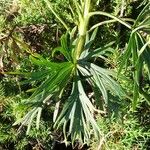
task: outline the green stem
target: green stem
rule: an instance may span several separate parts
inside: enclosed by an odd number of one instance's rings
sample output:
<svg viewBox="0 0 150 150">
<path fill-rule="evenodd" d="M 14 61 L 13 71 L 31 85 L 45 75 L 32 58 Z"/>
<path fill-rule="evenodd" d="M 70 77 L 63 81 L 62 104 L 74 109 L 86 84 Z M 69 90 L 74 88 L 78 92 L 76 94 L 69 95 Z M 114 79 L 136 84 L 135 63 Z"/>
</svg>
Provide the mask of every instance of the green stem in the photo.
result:
<svg viewBox="0 0 150 150">
<path fill-rule="evenodd" d="M 81 53 L 84 48 L 85 40 L 85 35 L 81 35 L 78 39 L 78 41 L 77 45 L 75 49 L 75 58 L 76 56 L 75 60 L 75 64 L 79 58 Z"/>
<path fill-rule="evenodd" d="M 85 0 L 84 15 L 85 19 L 89 14 L 90 8 L 91 0 Z"/>
<path fill-rule="evenodd" d="M 89 17 L 96 15 L 101 15 L 106 16 L 115 20 L 119 22 L 125 26 L 130 29 L 132 28 L 130 24 L 127 23 L 121 19 L 118 18 L 108 13 L 100 11 L 95 11 L 97 12 L 93 12 L 89 13 Z"/>
<path fill-rule="evenodd" d="M 134 33 L 135 33 L 135 32 L 144 28 L 149 28 L 149 26 L 147 25 L 143 25 L 141 26 L 140 26 L 136 28 L 131 32 Z"/>
<path fill-rule="evenodd" d="M 52 6 L 51 7 L 51 3 L 47 0 L 44 0 L 48 7 L 51 11 L 62 24 L 66 29 L 68 32 L 69 30 L 69 28 L 66 24 L 59 16 L 54 10 Z"/>
<path fill-rule="evenodd" d="M 89 15 L 91 0 L 85 0 L 84 7 L 84 11 L 83 18 L 82 18 L 78 21 L 80 22 L 79 27 L 79 35 L 77 43 L 75 50 L 75 63 L 77 63 L 77 61 L 79 58 L 84 48 L 86 36 L 87 31 L 89 22 Z"/>
<path fill-rule="evenodd" d="M 88 32 L 89 32 L 102 25 L 108 24 L 111 23 L 117 22 L 117 20 L 113 19 L 109 20 L 107 20 L 96 24 L 92 26 Z M 134 19 L 126 18 L 120 18 L 124 21 L 134 22 L 135 20 Z"/>
</svg>

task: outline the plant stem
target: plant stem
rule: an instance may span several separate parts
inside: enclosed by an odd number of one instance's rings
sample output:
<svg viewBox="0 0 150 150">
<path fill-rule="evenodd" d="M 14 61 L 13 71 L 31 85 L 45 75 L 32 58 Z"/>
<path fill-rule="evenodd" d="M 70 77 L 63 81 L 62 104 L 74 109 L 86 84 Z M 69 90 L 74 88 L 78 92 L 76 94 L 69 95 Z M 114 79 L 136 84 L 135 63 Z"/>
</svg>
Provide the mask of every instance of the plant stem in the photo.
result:
<svg viewBox="0 0 150 150">
<path fill-rule="evenodd" d="M 89 22 L 89 15 L 91 0 L 85 0 L 84 3 L 84 12 L 83 17 L 78 21 L 80 22 L 79 25 L 79 35 L 77 43 L 75 50 L 75 63 L 77 63 L 78 58 L 79 60 L 80 55 L 82 52 L 84 48 L 86 36 L 88 26 Z"/>
<path fill-rule="evenodd" d="M 113 19 L 114 19 L 119 22 L 125 26 L 130 29 L 132 28 L 131 25 L 120 19 L 108 13 L 100 11 L 95 11 L 97 12 L 93 12 L 89 13 L 89 17 L 96 15 L 101 15 L 109 17 Z"/>
<path fill-rule="evenodd" d="M 78 39 L 78 41 L 75 51 L 75 55 L 76 59 L 75 57 L 75 61 L 76 63 L 79 58 L 81 53 L 84 48 L 85 40 L 85 35 L 80 35 Z"/>
<path fill-rule="evenodd" d="M 67 25 L 59 16 L 54 10 L 52 6 L 51 7 L 51 3 L 47 0 L 44 0 L 48 7 L 51 11 L 62 24 L 66 29 L 68 31 L 69 31 L 69 27 Z"/>
</svg>

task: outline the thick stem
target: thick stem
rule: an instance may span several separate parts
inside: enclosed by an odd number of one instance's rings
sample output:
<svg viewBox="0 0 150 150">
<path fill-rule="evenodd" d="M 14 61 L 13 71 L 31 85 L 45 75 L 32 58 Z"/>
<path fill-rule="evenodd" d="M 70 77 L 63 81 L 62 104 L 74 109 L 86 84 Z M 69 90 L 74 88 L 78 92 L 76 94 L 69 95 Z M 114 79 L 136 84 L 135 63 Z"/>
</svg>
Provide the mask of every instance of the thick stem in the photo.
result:
<svg viewBox="0 0 150 150">
<path fill-rule="evenodd" d="M 89 22 L 89 16 L 90 6 L 91 0 L 85 0 L 84 7 L 84 12 L 83 17 L 80 21 L 79 28 L 79 35 L 77 43 L 75 50 L 75 63 L 76 63 L 80 56 L 84 48 L 86 36 L 87 31 Z"/>
<path fill-rule="evenodd" d="M 90 10 L 91 0 L 85 0 L 84 15 L 85 19 L 88 15 Z"/>
<path fill-rule="evenodd" d="M 79 60 L 80 55 L 84 49 L 85 42 L 87 30 L 88 25 L 89 21 L 89 18 L 85 18 L 87 19 L 83 20 L 83 25 L 82 23 L 79 27 L 79 36 L 77 42 L 77 44 L 75 50 L 75 62 L 77 62 L 78 58 Z"/>
<path fill-rule="evenodd" d="M 76 63 L 79 58 L 81 53 L 84 48 L 85 40 L 85 35 L 81 35 L 78 39 L 78 42 L 75 50 L 76 54 L 75 55 L 76 59 L 75 57 L 76 61 Z"/>
</svg>

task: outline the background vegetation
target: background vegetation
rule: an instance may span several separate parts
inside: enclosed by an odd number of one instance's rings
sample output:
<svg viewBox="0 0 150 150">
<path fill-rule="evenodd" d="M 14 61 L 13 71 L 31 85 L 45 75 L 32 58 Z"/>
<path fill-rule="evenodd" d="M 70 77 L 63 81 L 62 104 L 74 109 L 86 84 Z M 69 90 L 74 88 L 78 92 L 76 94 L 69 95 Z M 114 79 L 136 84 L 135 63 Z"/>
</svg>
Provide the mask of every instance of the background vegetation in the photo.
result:
<svg viewBox="0 0 150 150">
<path fill-rule="evenodd" d="M 43 90 L 40 85 L 45 82 L 44 79 L 50 75 L 52 71 L 57 72 L 55 66 L 51 70 L 47 67 L 49 60 L 60 64 L 58 68 L 66 70 L 61 73 L 64 73 L 68 71 L 65 64 L 61 64 L 68 59 L 63 50 L 56 50 L 55 48 L 61 45 L 63 47 L 64 42 L 69 41 L 66 30 L 60 21 L 52 12 L 49 8 L 47 3 L 43 0 L 38 1 L 34 0 L 1 0 L 0 3 L 0 86 L 0 150 L 6 149 L 22 150 L 35 149 L 39 150 L 60 149 L 72 149 L 111 150 L 115 149 L 122 150 L 146 150 L 150 149 L 150 83 L 149 79 L 150 63 L 150 52 L 149 37 L 150 22 L 149 20 L 150 8 L 148 0 L 125 0 L 107 0 L 92 0 L 92 11 L 103 11 L 119 18 L 131 18 L 131 23 L 133 30 L 129 30 L 124 26 L 117 22 L 100 26 L 96 34 L 96 29 L 93 33 L 88 35 L 92 40 L 86 43 L 89 47 L 91 41 L 95 40 L 89 49 L 105 48 L 109 42 L 112 49 L 106 50 L 99 55 L 99 53 L 88 60 L 89 64 L 93 62 L 97 65 L 105 69 L 112 70 L 118 73 L 119 79 L 109 72 L 104 72 L 112 77 L 112 81 L 115 85 L 120 84 L 115 89 L 113 85 L 106 88 L 114 89 L 108 93 L 108 102 L 105 90 L 101 91 L 102 94 L 97 93 L 102 102 L 99 106 L 94 100 L 96 96 L 92 94 L 92 89 L 88 85 L 88 73 L 86 77 L 87 81 L 84 79 L 84 74 L 80 75 L 83 87 L 83 91 L 87 94 L 89 99 L 96 108 L 103 112 L 94 111 L 92 115 L 96 122 L 100 131 L 100 137 L 97 138 L 93 132 L 94 125 L 90 125 L 89 130 L 82 133 L 87 133 L 88 140 L 84 140 L 85 135 L 75 136 L 76 129 L 72 128 L 72 134 L 68 134 L 69 124 L 76 116 L 72 120 L 70 116 L 61 114 L 56 121 L 56 127 L 53 126 L 54 117 L 53 116 L 57 111 L 56 107 L 59 103 L 60 95 L 58 97 L 59 90 L 52 91 L 54 95 L 44 103 L 40 101 L 41 95 L 37 96 Z M 51 2 L 54 9 L 68 26 L 70 29 L 74 29 L 74 23 L 77 23 L 77 13 L 74 19 L 69 8 L 71 4 L 74 13 L 76 6 L 67 0 L 56 0 Z M 61 111 L 66 107 L 70 108 L 65 103 L 71 92 L 72 85 L 71 82 L 77 80 L 72 78 L 61 96 L 62 102 L 59 106 Z M 38 118 L 31 123 L 22 119 L 27 114 L 32 111 L 34 107 L 38 108 L 37 115 L 41 112 L 40 123 Z M 98 23 L 108 20 L 108 16 L 93 16 L 89 23 L 89 29 Z M 64 127 L 60 123 L 65 124 L 64 117 L 66 117 L 68 122 Z M 140 19 L 138 16 L 142 10 L 145 10 Z M 142 29 L 138 31 L 140 35 L 134 32 L 138 27 Z M 66 79 L 61 76 L 61 80 L 66 84 Z M 121 86 L 124 91 L 119 93 Z M 120 99 L 120 93 L 124 95 Z M 147 5 L 149 9 L 144 9 Z M 30 117 L 34 117 L 31 112 Z M 79 73 L 85 73 L 84 70 Z M 61 88 L 65 85 L 62 83 Z M 74 97 L 71 97 L 72 102 Z M 76 81 L 74 85 L 76 88 Z M 44 89 L 47 90 L 48 86 Z M 78 93 L 74 93 L 76 96 Z"/>
</svg>

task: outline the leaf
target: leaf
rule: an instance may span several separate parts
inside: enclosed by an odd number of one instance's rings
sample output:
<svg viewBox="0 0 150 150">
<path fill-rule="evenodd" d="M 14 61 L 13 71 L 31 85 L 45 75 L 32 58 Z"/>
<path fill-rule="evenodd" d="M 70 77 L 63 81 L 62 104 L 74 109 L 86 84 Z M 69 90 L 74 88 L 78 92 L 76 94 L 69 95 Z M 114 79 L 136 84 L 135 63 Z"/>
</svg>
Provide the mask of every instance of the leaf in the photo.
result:
<svg viewBox="0 0 150 150">
<path fill-rule="evenodd" d="M 39 129 L 40 120 L 42 109 L 41 107 L 35 107 L 27 113 L 24 117 L 16 121 L 13 125 L 13 126 L 17 125 L 21 123 L 21 125 L 20 130 L 23 125 L 27 125 L 28 126 L 27 129 L 26 134 L 28 135 L 30 131 L 32 123 L 34 118 L 36 117 L 36 128 Z M 37 118 L 36 116 L 37 114 Z"/>
<path fill-rule="evenodd" d="M 82 52 L 80 56 L 80 59 L 82 59 L 86 57 L 88 57 L 86 56 L 90 53 L 91 45 L 93 44 L 95 37 L 96 39 L 96 33 L 97 35 L 98 28 L 96 28 L 93 32 L 89 40 L 89 34 L 87 31 L 86 36 L 86 41 L 84 46 L 84 50 Z"/>
<path fill-rule="evenodd" d="M 84 62 L 84 65 L 82 62 L 78 67 L 78 68 L 81 73 L 84 77 L 89 77 L 87 78 L 83 78 L 88 81 L 90 87 L 91 86 L 93 88 L 94 96 L 96 101 L 99 105 L 98 106 L 103 110 L 105 104 L 107 106 L 108 102 L 108 91 L 109 91 L 116 95 L 121 99 L 126 96 L 126 95 L 122 88 L 121 87 L 111 76 L 116 77 L 116 75 L 113 71 L 106 69 L 100 67 L 92 63 Z M 105 103 L 103 101 L 101 98 L 101 96 L 103 96 Z"/>
<path fill-rule="evenodd" d="M 64 34 L 66 35 L 62 35 L 61 40 L 61 45 L 63 49 L 63 53 L 65 57 L 66 57 L 68 61 L 71 61 L 71 48 L 70 37 L 68 33 Z"/>
<path fill-rule="evenodd" d="M 144 98 L 145 98 L 148 105 L 150 105 L 150 95 L 146 92 L 142 90 L 144 89 L 140 88 L 139 87 L 140 94 L 142 94 Z"/>
<path fill-rule="evenodd" d="M 131 33 L 127 47 L 123 55 L 122 54 L 121 60 L 118 71 L 118 76 L 120 74 L 127 61 L 128 61 L 131 55 L 132 51 L 132 48 L 133 44 L 132 46 L 133 37 Z"/>
<path fill-rule="evenodd" d="M 77 30 L 77 26 L 75 26 L 72 30 L 70 34 L 70 40 L 72 43 L 75 37 L 75 34 Z"/>
<path fill-rule="evenodd" d="M 84 48 L 85 50 L 89 50 L 91 47 L 91 46 L 93 43 L 95 39 L 97 34 L 98 28 L 96 28 L 93 32 L 90 38 L 90 40 L 88 40 L 85 44 Z"/>
<path fill-rule="evenodd" d="M 73 0 L 74 5 L 75 4 L 77 15 L 78 13 L 79 23 L 81 23 L 82 22 L 83 14 L 82 8 L 81 8 L 79 3 L 75 0 Z"/>
<path fill-rule="evenodd" d="M 133 67 L 135 67 L 137 59 L 138 59 L 138 54 L 137 49 L 138 45 L 137 36 L 135 33 L 132 35 L 132 50 L 131 48 L 132 53 L 133 65 Z"/>
<path fill-rule="evenodd" d="M 133 111 L 135 110 L 137 105 L 138 101 L 137 101 L 139 97 L 139 90 L 138 86 L 136 82 L 134 82 L 134 86 L 133 91 L 134 92 L 133 95 L 132 107 Z"/>
<path fill-rule="evenodd" d="M 32 113 L 36 111 L 36 108 L 34 108 L 28 112 L 24 117 L 17 120 L 13 125 L 13 126 L 17 125 L 21 123 L 23 125 L 27 125 L 28 121 L 29 121 L 30 117 L 32 114 Z"/>
<path fill-rule="evenodd" d="M 57 47 L 53 49 L 52 53 L 52 57 L 54 57 L 55 53 L 58 52 L 59 52 L 65 56 L 66 54 L 65 50 L 61 47 Z"/>
<path fill-rule="evenodd" d="M 94 50 L 89 50 L 91 51 L 87 50 L 84 50 L 81 55 L 80 58 L 80 60 L 84 59 L 87 60 L 93 57 L 100 57 L 98 56 L 103 55 L 107 52 L 112 52 L 115 50 L 109 46 L 111 46 L 115 43 L 114 42 L 110 42 L 112 43 L 107 44 L 103 47 L 98 48 Z"/>
<path fill-rule="evenodd" d="M 109 76 L 113 75 L 110 70 L 106 69 L 104 69 L 92 63 L 90 65 L 92 69 L 96 71 L 96 72 L 101 78 L 105 85 L 106 86 L 107 86 L 109 90 L 112 90 L 112 92 L 119 96 L 121 98 L 125 96 L 125 93 L 119 84 L 112 78 Z"/>
<path fill-rule="evenodd" d="M 140 56 L 139 55 L 139 59 L 142 59 L 145 63 L 146 64 L 148 69 L 148 75 L 150 80 L 150 58 L 149 60 L 150 56 L 150 49 L 149 45 L 147 45 L 145 40 L 139 33 L 138 35 L 138 41 L 139 49 L 143 51 L 142 52 Z M 138 53 L 140 53 L 139 51 Z M 137 67 L 138 69 L 138 66 Z"/>
<path fill-rule="evenodd" d="M 150 1 L 143 9 L 138 16 L 135 22 L 134 26 L 135 26 L 139 23 L 137 22 L 141 22 L 143 19 L 144 18 L 150 13 Z"/>
<path fill-rule="evenodd" d="M 148 43 L 147 41 L 139 51 L 138 53 L 138 57 L 141 57 L 139 56 L 143 53 L 146 48 L 150 43 L 150 41 L 148 41 Z"/>
<path fill-rule="evenodd" d="M 55 109 L 53 115 L 53 122 L 55 122 L 59 111 L 60 101 L 58 101 L 55 106 Z"/>
<path fill-rule="evenodd" d="M 24 81 L 19 82 L 22 84 L 31 83 L 33 81 L 40 81 L 45 79 L 46 77 L 51 76 L 52 71 L 50 70 L 52 69 L 49 69 L 45 70 L 39 71 L 28 73 L 22 74 L 28 79 Z"/>
<path fill-rule="evenodd" d="M 39 129 L 40 121 L 40 119 L 42 111 L 42 107 L 38 107 L 38 112 L 36 122 L 36 128 Z"/>
<path fill-rule="evenodd" d="M 38 54 L 34 54 L 31 56 L 29 56 L 30 61 L 39 66 L 43 66 L 48 68 L 52 68 L 50 69 L 55 70 L 59 68 L 61 66 L 57 63 L 55 63 L 45 59 L 40 55 Z"/>
<path fill-rule="evenodd" d="M 29 116 L 28 123 L 27 122 L 28 125 L 26 133 L 28 135 L 31 128 L 32 122 L 35 117 L 36 117 L 36 113 L 38 112 L 38 108 L 34 108 L 36 109 L 31 113 L 31 116 Z"/>
<path fill-rule="evenodd" d="M 73 67 L 72 63 L 68 63 L 62 63 L 60 67 L 57 68 L 54 72 L 50 74 L 44 75 L 45 78 L 46 76 L 46 79 L 35 91 L 31 96 L 28 101 L 27 100 L 24 104 L 28 105 L 30 107 L 35 107 L 30 111 L 28 112 L 26 116 L 15 123 L 15 124 L 22 123 L 22 125 L 28 124 L 27 133 L 28 134 L 29 132 L 34 118 L 36 117 L 36 126 L 37 130 L 39 128 L 40 118 L 42 111 L 42 110 L 41 106 L 46 103 L 49 99 L 57 93 L 57 95 L 60 91 L 60 88 L 62 92 L 62 90 L 67 84 L 71 75 Z M 35 79 L 38 77 L 44 78 L 40 75 L 35 76 L 37 75 L 31 73 L 32 77 Z M 37 57 L 41 60 L 39 61 L 45 62 L 45 59 L 44 59 L 37 55 L 36 57 Z"/>
<path fill-rule="evenodd" d="M 106 88 L 102 80 L 101 81 L 101 76 L 100 78 L 99 74 L 96 73 L 95 70 L 91 69 L 91 72 L 93 76 L 93 78 L 95 81 L 95 83 L 101 92 L 104 99 L 106 106 L 108 103 L 108 97 Z M 99 98 L 100 100 L 100 97 Z"/>
<path fill-rule="evenodd" d="M 45 92 L 50 93 L 56 90 L 59 90 L 59 88 L 62 89 L 60 88 L 64 88 L 64 87 L 67 83 L 69 79 L 71 76 L 72 71 L 73 67 L 73 65 L 72 64 L 68 62 L 67 64 L 66 62 L 64 66 L 62 63 L 62 67 L 64 67 L 59 69 L 55 72 L 52 72 L 54 73 L 50 76 L 48 76 L 48 77 L 37 89 L 32 95 L 31 97 L 33 97 L 37 95 L 39 93 L 45 89 Z"/>
<path fill-rule="evenodd" d="M 84 78 L 87 80 L 89 84 L 93 89 L 95 100 L 98 105 L 96 106 L 100 106 L 101 109 L 103 109 L 103 105 L 100 97 L 102 96 L 100 95 L 103 95 L 105 100 L 107 101 L 108 99 L 106 90 L 102 82 L 103 81 L 99 81 L 100 77 L 99 78 L 98 73 L 97 75 L 93 69 L 92 71 L 92 68 L 90 73 L 90 68 L 86 69 L 81 66 L 78 66 L 78 68 L 81 73 L 84 77 L 87 77 L 86 76 L 90 78 Z M 104 89 L 104 93 L 103 91 Z"/>
<path fill-rule="evenodd" d="M 59 52 L 64 55 L 64 56 L 68 61 L 72 61 L 72 57 L 71 56 L 72 52 L 72 48 L 73 48 L 69 33 L 65 33 L 67 34 L 62 35 L 61 40 L 61 47 L 59 47 L 55 48 L 52 52 L 52 57 L 54 57 L 54 54 L 57 52 Z"/>
<path fill-rule="evenodd" d="M 100 133 L 99 128 L 96 123 L 92 115 L 92 112 L 95 110 L 94 107 L 87 96 L 86 95 L 81 82 L 80 80 L 75 79 L 74 83 L 73 81 L 73 86 L 72 91 L 70 96 L 66 102 L 64 107 L 56 121 L 54 125 L 54 127 L 60 127 L 62 124 L 63 128 L 63 132 L 67 139 L 67 136 L 71 135 L 72 142 L 73 144 L 75 140 L 78 139 L 82 141 L 82 136 L 84 136 L 84 143 L 86 140 L 87 142 L 90 137 L 90 129 L 89 122 L 94 130 L 95 135 L 99 136 Z M 66 127 L 67 123 L 69 126 L 69 131 L 67 135 Z"/>
</svg>

